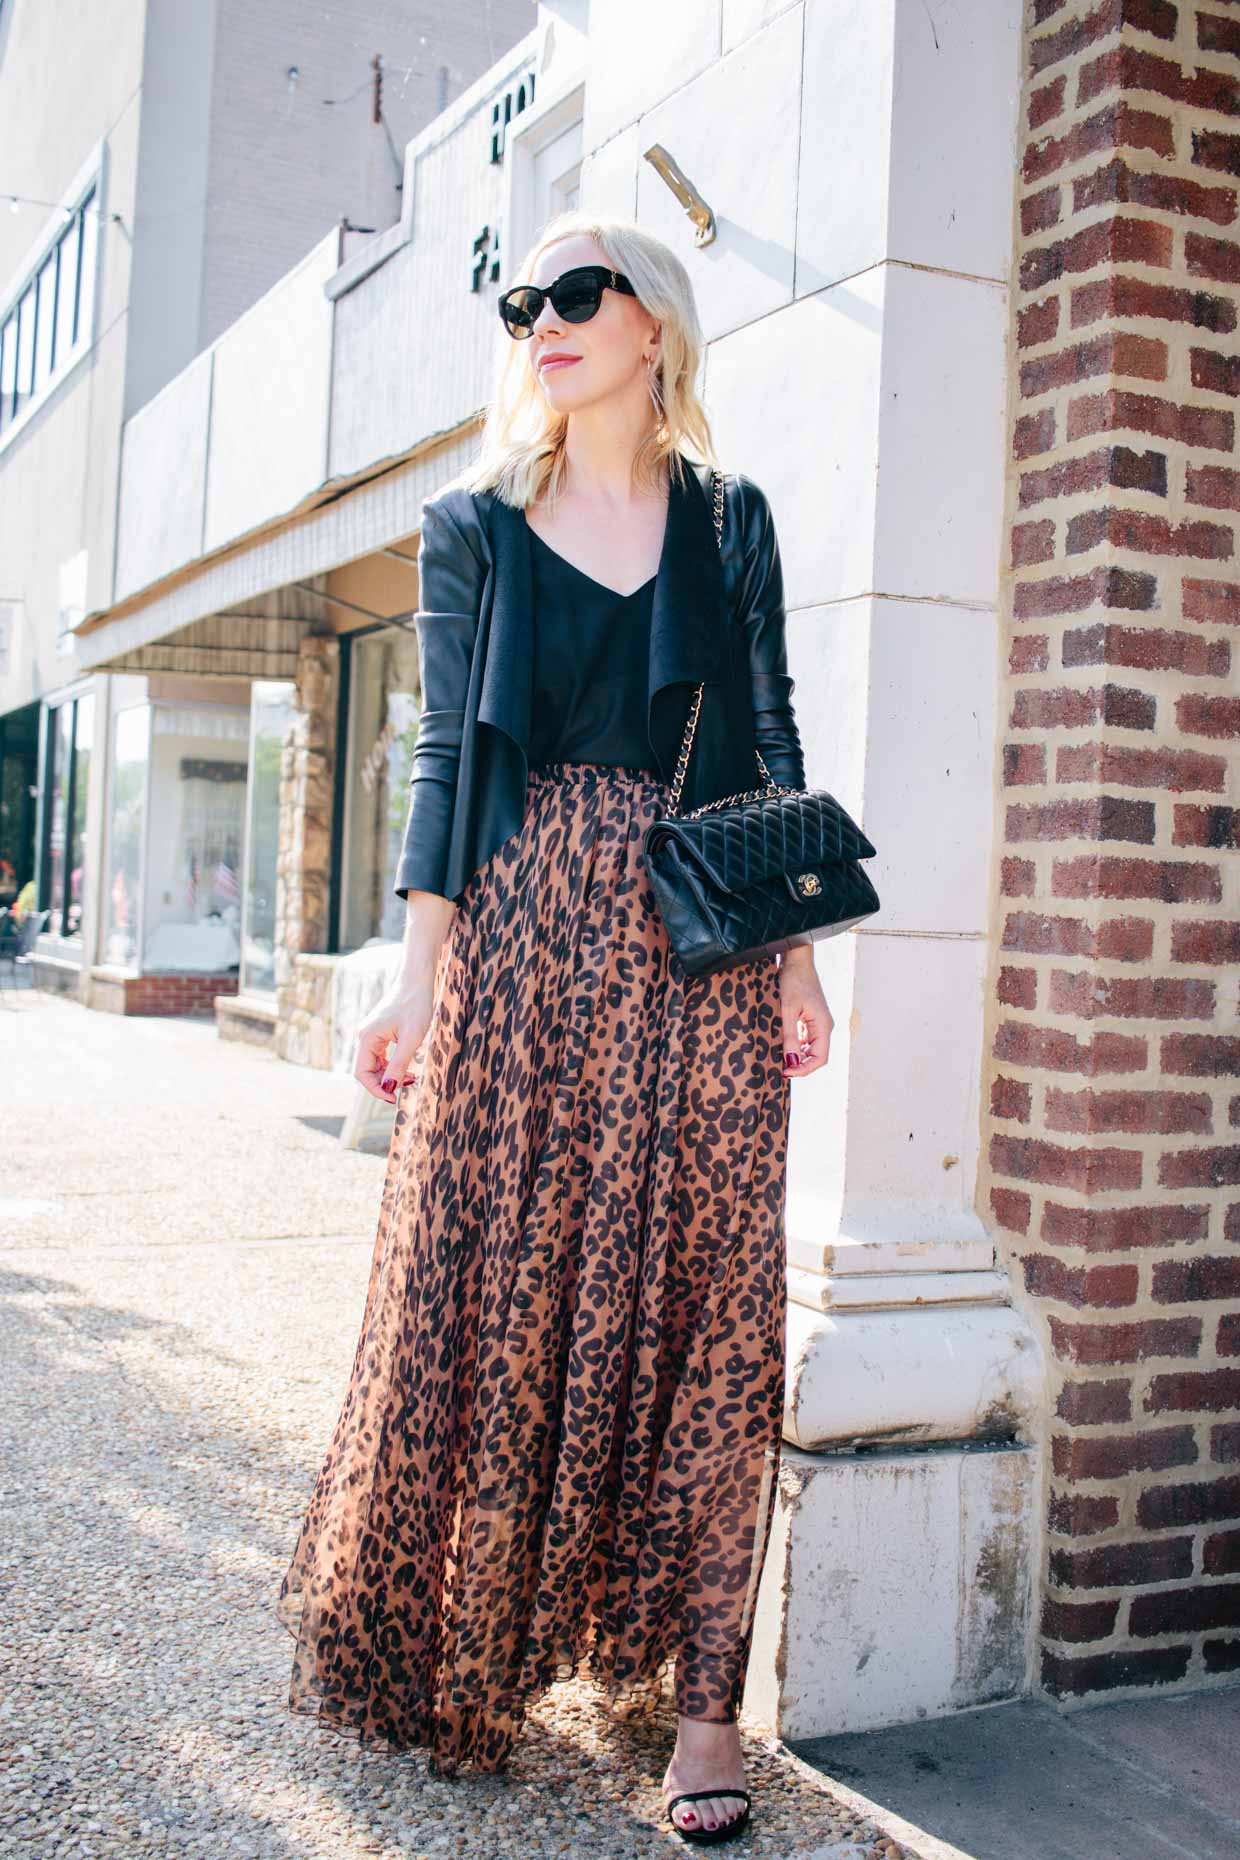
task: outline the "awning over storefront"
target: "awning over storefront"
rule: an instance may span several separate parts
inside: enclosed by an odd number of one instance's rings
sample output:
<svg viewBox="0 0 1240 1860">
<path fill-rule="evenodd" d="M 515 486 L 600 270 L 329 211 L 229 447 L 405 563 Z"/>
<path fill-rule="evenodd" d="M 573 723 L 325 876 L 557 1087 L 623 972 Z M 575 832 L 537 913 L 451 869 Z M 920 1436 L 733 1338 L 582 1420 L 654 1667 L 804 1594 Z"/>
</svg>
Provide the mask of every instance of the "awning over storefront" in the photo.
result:
<svg viewBox="0 0 1240 1860">
<path fill-rule="evenodd" d="M 411 607 L 416 597 L 416 538 L 423 499 L 462 469 L 477 448 L 472 431 L 450 445 L 405 461 L 212 557 L 197 562 L 108 610 L 86 615 L 75 630 L 82 669 L 209 671 L 263 677 L 286 676 L 298 636 L 314 624 L 339 626 L 351 602 L 365 613 L 370 610 L 349 591 L 327 586 L 325 577 L 382 551 L 400 577 L 402 560 L 410 562 Z M 158 648 L 159 665 L 147 657 Z"/>
</svg>

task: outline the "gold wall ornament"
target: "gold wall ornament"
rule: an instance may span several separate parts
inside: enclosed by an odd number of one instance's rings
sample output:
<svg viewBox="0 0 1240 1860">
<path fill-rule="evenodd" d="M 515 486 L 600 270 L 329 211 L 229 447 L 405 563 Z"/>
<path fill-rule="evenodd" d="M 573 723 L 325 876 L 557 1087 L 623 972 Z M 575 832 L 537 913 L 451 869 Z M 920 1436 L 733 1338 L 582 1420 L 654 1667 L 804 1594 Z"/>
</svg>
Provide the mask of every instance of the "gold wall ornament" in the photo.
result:
<svg viewBox="0 0 1240 1860">
<path fill-rule="evenodd" d="M 668 151 L 658 142 L 643 151 L 643 157 L 651 163 L 684 208 L 695 227 L 694 242 L 700 249 L 715 240 L 717 228 L 713 212 L 695 187 L 688 179 Z"/>
</svg>

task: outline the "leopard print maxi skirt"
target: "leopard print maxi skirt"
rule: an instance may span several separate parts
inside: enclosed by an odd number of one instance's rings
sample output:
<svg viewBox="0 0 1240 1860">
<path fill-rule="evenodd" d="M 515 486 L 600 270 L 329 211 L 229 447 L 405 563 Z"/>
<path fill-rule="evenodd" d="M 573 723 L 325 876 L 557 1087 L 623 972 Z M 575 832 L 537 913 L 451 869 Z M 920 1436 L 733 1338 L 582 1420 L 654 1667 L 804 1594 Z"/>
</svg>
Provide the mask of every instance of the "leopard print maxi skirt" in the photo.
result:
<svg viewBox="0 0 1240 1860">
<path fill-rule="evenodd" d="M 360 1334 L 348 1388 L 274 1611 L 296 1640 L 288 1707 L 360 1742 L 428 1748 L 431 1773 L 503 1769 L 527 1709 L 554 1681 L 578 1674 L 594 1682 L 604 1708 L 626 1720 L 672 1701 L 678 1713 L 715 1722 L 734 1720 L 743 1689 L 779 1460 L 785 1360 L 785 1172 L 789 1086 L 783 1075 L 778 965 L 768 956 L 707 977 L 688 977 L 668 941 L 641 856 L 642 831 L 668 804 L 668 788 L 648 770 L 562 761 L 530 769 L 524 823 L 468 881 L 442 947 L 423 1068 L 400 1088 Z"/>
</svg>

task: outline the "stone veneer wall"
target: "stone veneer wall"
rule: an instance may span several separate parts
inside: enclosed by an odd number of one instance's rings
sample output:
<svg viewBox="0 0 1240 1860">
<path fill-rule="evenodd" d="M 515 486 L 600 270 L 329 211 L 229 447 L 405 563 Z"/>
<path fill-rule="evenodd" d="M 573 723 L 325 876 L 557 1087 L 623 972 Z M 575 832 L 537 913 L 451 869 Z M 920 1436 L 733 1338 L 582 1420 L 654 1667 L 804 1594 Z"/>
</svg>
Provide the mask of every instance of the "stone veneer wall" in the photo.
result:
<svg viewBox="0 0 1240 1860">
<path fill-rule="evenodd" d="M 1032 0 L 1026 15 L 1025 137 L 1019 171 L 1007 584 L 1008 649 L 989 1043 L 989 1201 L 1053 1371 L 1039 1678 L 1052 1696 L 1221 1681 L 1240 1670 L 1240 1031 L 1238 1018 L 1240 705 L 1233 657 L 1240 618 L 1237 305 L 1240 300 L 1240 7 L 1225 0 Z"/>
<path fill-rule="evenodd" d="M 296 679 L 296 710 L 282 756 L 277 880 L 275 969 L 278 1011 L 274 1049 L 283 1057 L 300 1064 L 330 1065 L 330 981 L 324 983 L 321 971 L 330 971 L 331 961 L 307 962 L 303 958 L 322 956 L 328 940 L 333 789 L 335 771 L 339 644 L 333 635 L 307 635 L 300 641 Z"/>
</svg>

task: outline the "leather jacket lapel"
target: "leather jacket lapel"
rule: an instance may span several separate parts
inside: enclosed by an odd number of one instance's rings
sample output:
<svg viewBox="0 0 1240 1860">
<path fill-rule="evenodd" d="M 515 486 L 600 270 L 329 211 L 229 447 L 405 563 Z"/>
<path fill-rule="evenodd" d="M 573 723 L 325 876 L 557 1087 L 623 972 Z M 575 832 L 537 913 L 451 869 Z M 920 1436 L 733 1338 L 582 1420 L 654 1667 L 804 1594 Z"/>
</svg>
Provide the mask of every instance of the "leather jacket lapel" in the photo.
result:
<svg viewBox="0 0 1240 1860">
<path fill-rule="evenodd" d="M 527 752 L 531 734 L 533 657 L 533 597 L 531 551 L 523 514 L 488 491 L 474 494 L 488 532 L 494 566 L 494 582 L 482 680 L 477 713 L 479 719 L 507 733 Z"/>
</svg>

